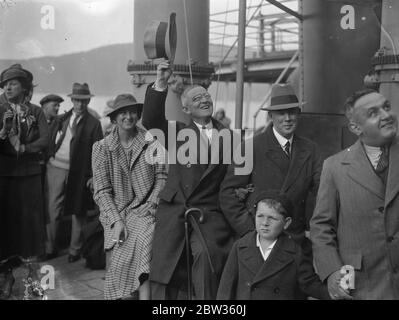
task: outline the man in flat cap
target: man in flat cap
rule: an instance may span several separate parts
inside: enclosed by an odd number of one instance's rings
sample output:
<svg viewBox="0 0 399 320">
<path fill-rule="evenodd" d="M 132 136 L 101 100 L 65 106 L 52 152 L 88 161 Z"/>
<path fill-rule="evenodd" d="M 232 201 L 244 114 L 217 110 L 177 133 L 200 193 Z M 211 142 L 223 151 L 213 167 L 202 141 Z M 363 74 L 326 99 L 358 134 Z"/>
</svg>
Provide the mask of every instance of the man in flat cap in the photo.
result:
<svg viewBox="0 0 399 320">
<path fill-rule="evenodd" d="M 45 114 L 47 121 L 47 122 L 50 126 L 53 121 L 57 117 L 60 106 L 60 105 L 64 100 L 63 98 L 55 94 L 49 94 L 44 97 L 40 100 L 40 104 Z"/>
<path fill-rule="evenodd" d="M 45 116 L 47 123 L 49 126 L 50 136 L 57 133 L 58 118 L 57 117 L 60 105 L 60 103 L 64 101 L 63 97 L 53 94 L 49 94 L 44 97 L 40 100 L 40 104 Z M 47 199 L 48 189 L 46 185 L 46 170 L 48 158 L 48 154 L 49 146 L 41 153 L 41 156 L 40 162 L 42 170 L 42 185 L 44 198 L 45 218 L 46 221 L 49 221 L 49 218 L 47 210 Z M 41 257 L 44 261 L 52 258 L 57 255 L 53 253 L 48 253 Z M 51 138 L 49 142 L 50 145 Z"/>
<path fill-rule="evenodd" d="M 226 215 L 232 212 L 248 212 L 246 203 L 253 204 L 254 194 L 269 189 L 276 189 L 286 194 L 294 206 L 291 223 L 287 231 L 297 243 L 301 244 L 305 253 L 311 255 L 311 243 L 305 236 L 305 231 L 310 217 L 306 216 L 306 205 L 313 207 L 319 184 L 321 169 L 321 158 L 315 143 L 295 133 L 301 112 L 299 101 L 293 89 L 290 85 L 276 84 L 272 86 L 270 106 L 266 108 L 271 119 L 271 123 L 264 132 L 256 136 L 247 143 L 253 143 L 253 172 L 247 175 L 235 175 L 236 164 L 230 165 L 225 178 L 221 186 L 220 197 L 221 208 Z M 248 191 L 256 191 L 252 193 Z"/>
<path fill-rule="evenodd" d="M 87 84 L 73 83 L 73 93 L 68 95 L 72 101 L 74 108 L 57 118 L 57 124 L 53 129 L 49 150 L 49 162 L 47 166 L 48 198 L 48 209 L 51 220 L 47 226 L 47 233 L 48 239 L 46 247 L 47 254 L 55 254 L 57 249 L 55 245 L 57 222 L 62 215 L 72 215 L 72 227 L 68 261 L 73 262 L 79 260 L 82 243 L 81 234 L 87 211 L 94 205 L 91 192 L 92 184 L 91 154 L 94 142 L 101 140 L 103 136 L 100 122 L 88 112 L 88 106 L 92 95 Z"/>
</svg>

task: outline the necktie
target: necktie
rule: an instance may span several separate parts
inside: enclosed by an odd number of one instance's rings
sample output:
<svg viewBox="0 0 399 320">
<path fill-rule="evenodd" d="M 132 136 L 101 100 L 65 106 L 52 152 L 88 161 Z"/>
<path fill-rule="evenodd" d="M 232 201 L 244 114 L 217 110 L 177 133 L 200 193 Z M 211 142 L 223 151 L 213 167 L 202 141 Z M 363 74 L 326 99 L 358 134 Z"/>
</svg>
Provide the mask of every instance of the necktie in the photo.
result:
<svg viewBox="0 0 399 320">
<path fill-rule="evenodd" d="M 76 127 L 78 120 L 78 116 L 75 116 L 74 120 L 73 121 L 71 126 L 71 130 L 72 136 L 74 136 L 76 132 Z"/>
<path fill-rule="evenodd" d="M 382 151 L 376 168 L 375 170 L 377 174 L 386 185 L 386 183 L 389 163 L 388 148 L 386 147 L 382 147 L 381 150 Z"/>
<path fill-rule="evenodd" d="M 284 150 L 288 157 L 290 158 L 290 143 L 288 140 L 284 147 Z"/>
<path fill-rule="evenodd" d="M 206 131 L 207 130 L 206 126 L 202 126 L 201 129 L 201 133 L 205 142 L 206 142 L 207 147 L 208 151 L 208 161 L 207 165 L 211 164 L 211 143 Z"/>
</svg>

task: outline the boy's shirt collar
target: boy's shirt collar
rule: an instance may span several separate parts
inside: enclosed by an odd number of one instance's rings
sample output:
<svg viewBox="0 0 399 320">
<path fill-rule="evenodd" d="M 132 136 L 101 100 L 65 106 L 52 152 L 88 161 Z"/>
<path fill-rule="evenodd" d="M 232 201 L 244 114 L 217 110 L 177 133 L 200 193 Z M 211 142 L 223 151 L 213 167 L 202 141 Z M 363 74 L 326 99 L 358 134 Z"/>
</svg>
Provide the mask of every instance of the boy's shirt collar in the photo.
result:
<svg viewBox="0 0 399 320">
<path fill-rule="evenodd" d="M 277 241 L 277 239 L 270 245 L 266 248 L 265 252 L 263 252 L 260 242 L 260 237 L 258 233 L 257 232 L 256 239 L 256 245 L 259 249 L 264 260 L 265 261 L 266 261 L 270 254 Z"/>
</svg>

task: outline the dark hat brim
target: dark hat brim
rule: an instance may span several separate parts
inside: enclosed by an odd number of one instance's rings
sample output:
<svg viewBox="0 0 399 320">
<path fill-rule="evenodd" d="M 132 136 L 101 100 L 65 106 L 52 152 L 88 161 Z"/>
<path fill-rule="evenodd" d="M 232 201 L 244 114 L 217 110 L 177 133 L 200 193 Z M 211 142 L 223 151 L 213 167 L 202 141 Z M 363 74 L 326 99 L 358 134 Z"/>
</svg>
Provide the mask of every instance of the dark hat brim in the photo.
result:
<svg viewBox="0 0 399 320">
<path fill-rule="evenodd" d="M 122 103 L 114 109 L 110 110 L 104 115 L 109 117 L 112 115 L 117 113 L 122 109 L 128 108 L 129 107 L 133 108 L 134 107 L 136 108 L 138 112 L 142 112 L 143 108 L 143 103 L 137 103 L 125 102 L 127 103 Z"/>
<path fill-rule="evenodd" d="M 49 95 L 44 97 L 39 101 L 40 105 L 43 105 L 48 102 L 52 102 L 52 101 L 60 103 L 65 101 L 64 100 L 62 97 L 55 95 Z"/>
<path fill-rule="evenodd" d="M 95 96 L 91 94 L 84 95 L 74 94 L 69 94 L 66 96 L 76 99 L 90 99 L 90 98 Z"/>
<path fill-rule="evenodd" d="M 21 67 L 17 68 L 13 68 L 13 65 L 2 72 L 0 76 L 1 81 L 0 82 L 0 88 L 3 88 L 6 82 L 10 80 L 17 79 L 23 79 L 27 81 L 28 83 L 32 83 L 33 79 L 33 74 L 29 71 Z"/>
<path fill-rule="evenodd" d="M 8 81 L 16 79 L 22 79 L 28 82 L 30 81 L 24 76 L 22 75 L 24 74 L 19 75 L 15 74 L 4 78 L 0 83 L 0 88 L 4 88 L 5 85 Z"/>
</svg>

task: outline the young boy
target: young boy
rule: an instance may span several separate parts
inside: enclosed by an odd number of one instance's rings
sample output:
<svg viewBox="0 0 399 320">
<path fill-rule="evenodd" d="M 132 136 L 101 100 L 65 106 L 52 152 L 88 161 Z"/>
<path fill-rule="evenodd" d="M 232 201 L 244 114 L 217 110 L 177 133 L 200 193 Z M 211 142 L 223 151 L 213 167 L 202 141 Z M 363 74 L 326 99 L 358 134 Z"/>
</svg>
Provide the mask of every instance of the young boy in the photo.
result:
<svg viewBox="0 0 399 320">
<path fill-rule="evenodd" d="M 284 232 L 291 223 L 292 205 L 289 199 L 276 191 L 265 191 L 256 196 L 254 209 L 256 230 L 247 234 L 242 238 L 235 242 L 226 263 L 221 279 L 216 299 L 225 300 L 289 300 L 298 299 L 301 290 L 309 296 L 320 299 L 330 299 L 327 288 L 320 280 L 313 269 L 312 262 L 302 254 L 301 248 Z"/>
</svg>

